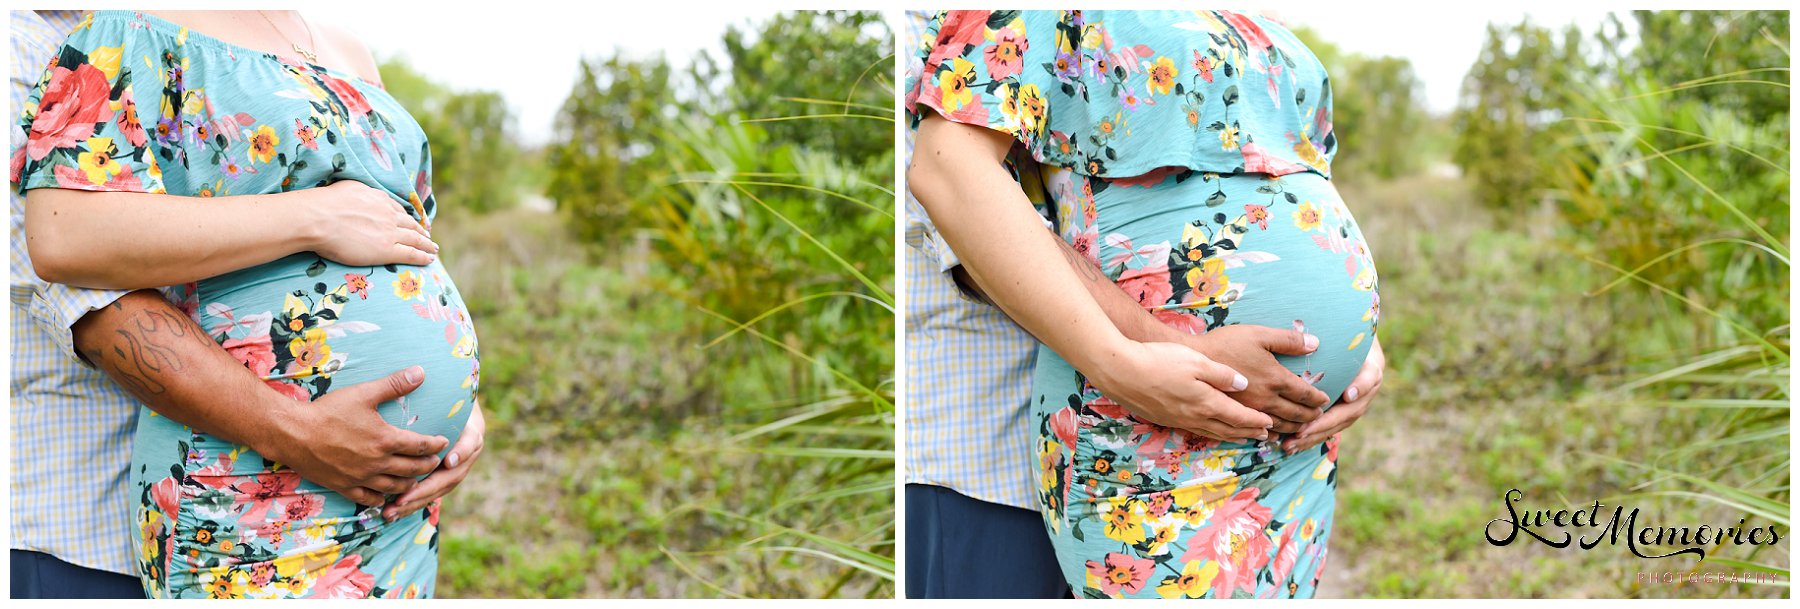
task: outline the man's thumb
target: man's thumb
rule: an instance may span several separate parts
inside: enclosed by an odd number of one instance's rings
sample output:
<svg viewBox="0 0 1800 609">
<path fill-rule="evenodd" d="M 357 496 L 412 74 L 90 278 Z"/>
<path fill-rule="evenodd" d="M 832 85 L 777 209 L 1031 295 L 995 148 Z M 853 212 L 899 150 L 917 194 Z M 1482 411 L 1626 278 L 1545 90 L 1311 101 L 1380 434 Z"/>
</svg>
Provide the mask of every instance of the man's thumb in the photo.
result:
<svg viewBox="0 0 1800 609">
<path fill-rule="evenodd" d="M 1295 356 L 1308 354 L 1314 352 L 1319 344 L 1316 336 L 1297 330 L 1271 328 L 1267 327 L 1259 327 L 1258 331 L 1265 348 L 1274 353 Z"/>
<path fill-rule="evenodd" d="M 373 383 L 377 398 L 372 405 L 377 405 L 383 402 L 397 399 L 412 392 L 420 386 L 424 379 L 424 372 L 421 366 L 413 366 L 388 375 L 383 379 Z"/>
</svg>

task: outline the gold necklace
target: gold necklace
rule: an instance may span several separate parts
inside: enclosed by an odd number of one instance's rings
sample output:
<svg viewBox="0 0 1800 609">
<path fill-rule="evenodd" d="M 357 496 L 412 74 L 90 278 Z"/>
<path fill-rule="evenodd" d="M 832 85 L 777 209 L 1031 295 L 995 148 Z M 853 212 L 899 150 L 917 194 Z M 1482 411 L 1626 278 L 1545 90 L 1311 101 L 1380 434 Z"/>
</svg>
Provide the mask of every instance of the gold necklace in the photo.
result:
<svg viewBox="0 0 1800 609">
<path fill-rule="evenodd" d="M 290 43 L 294 51 L 311 63 L 316 64 L 318 60 L 316 54 L 302 47 L 290 38 L 262 11 L 256 11 L 258 15 L 262 17 L 284 40 Z M 316 48 L 316 38 L 306 20 L 302 17 L 301 22 L 305 28 L 308 35 L 309 45 Z"/>
</svg>

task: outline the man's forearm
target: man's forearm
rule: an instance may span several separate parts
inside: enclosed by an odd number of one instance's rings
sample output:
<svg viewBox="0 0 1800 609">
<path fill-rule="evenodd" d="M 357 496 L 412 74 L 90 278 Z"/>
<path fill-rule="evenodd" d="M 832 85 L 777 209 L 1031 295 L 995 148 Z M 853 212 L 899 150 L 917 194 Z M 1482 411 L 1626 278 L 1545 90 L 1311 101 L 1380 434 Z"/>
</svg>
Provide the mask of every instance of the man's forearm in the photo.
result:
<svg viewBox="0 0 1800 609">
<path fill-rule="evenodd" d="M 1064 260 L 1076 274 L 1079 281 L 1118 330 L 1128 338 L 1141 342 L 1180 342 L 1181 334 L 1156 318 L 1102 272 L 1094 263 L 1083 256 L 1064 240 L 1058 238 L 1057 242 Z M 986 292 L 972 276 L 959 266 L 953 272 L 959 281 L 968 289 L 984 300 L 988 299 Z"/>
<path fill-rule="evenodd" d="M 260 444 L 286 398 L 272 390 L 212 340 L 194 322 L 155 291 L 143 290 L 128 294 L 104 308 L 87 314 L 72 327 L 76 349 L 128 392 L 162 416 L 220 438 L 254 447 Z"/>
</svg>

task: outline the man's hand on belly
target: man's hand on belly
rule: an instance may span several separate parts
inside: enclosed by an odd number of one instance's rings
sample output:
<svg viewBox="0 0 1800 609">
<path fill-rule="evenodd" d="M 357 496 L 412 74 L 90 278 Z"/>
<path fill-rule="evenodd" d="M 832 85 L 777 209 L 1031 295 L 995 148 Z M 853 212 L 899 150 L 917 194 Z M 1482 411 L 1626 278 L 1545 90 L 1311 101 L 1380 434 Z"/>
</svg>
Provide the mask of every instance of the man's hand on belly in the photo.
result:
<svg viewBox="0 0 1800 609">
<path fill-rule="evenodd" d="M 84 316 L 72 326 L 74 345 L 79 353 L 152 410 L 174 421 L 225 440 L 242 444 L 295 470 L 300 476 L 365 505 L 381 505 L 385 494 L 401 494 L 413 488 L 417 477 L 433 471 L 448 439 L 404 431 L 389 424 L 375 412 L 380 403 L 410 392 L 423 381 L 423 371 L 410 381 L 401 372 L 381 380 L 337 389 L 314 403 L 296 402 L 271 388 L 205 334 L 191 319 L 153 290 L 139 290 Z"/>
<path fill-rule="evenodd" d="M 1273 431 L 1292 434 L 1320 417 L 1328 399 L 1325 393 L 1314 387 L 1276 360 L 1275 354 L 1305 355 L 1317 349 L 1318 339 L 1294 330 L 1245 325 L 1231 325 L 1212 330 L 1202 335 L 1180 335 L 1180 342 L 1245 375 L 1249 381 L 1249 387 L 1232 395 L 1242 404 L 1267 414 L 1276 419 Z"/>
<path fill-rule="evenodd" d="M 290 401 L 283 420 L 272 427 L 273 439 L 265 442 L 270 447 L 256 450 L 297 472 L 303 478 L 337 492 L 361 505 L 378 506 L 385 502 L 385 496 L 407 493 L 416 486 L 418 478 L 436 469 L 440 460 L 436 455 L 449 443 L 443 436 L 427 436 L 389 425 L 377 412 L 379 404 L 399 398 L 418 388 L 424 380 L 424 371 L 416 365 L 381 379 L 337 389 L 310 403 Z"/>
</svg>

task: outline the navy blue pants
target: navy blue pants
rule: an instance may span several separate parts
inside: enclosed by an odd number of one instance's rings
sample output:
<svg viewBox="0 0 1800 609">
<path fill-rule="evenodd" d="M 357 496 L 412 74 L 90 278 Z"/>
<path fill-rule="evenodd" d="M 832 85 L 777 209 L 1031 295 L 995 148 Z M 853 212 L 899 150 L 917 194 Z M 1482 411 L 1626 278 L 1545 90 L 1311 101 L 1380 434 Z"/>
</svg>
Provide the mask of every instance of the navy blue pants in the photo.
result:
<svg viewBox="0 0 1800 609">
<path fill-rule="evenodd" d="M 972 499 L 945 487 L 910 483 L 906 487 L 906 598 L 1068 598 L 1072 595 L 1061 572 L 1039 512 Z"/>
<path fill-rule="evenodd" d="M 144 590 L 137 577 L 77 566 L 45 553 L 14 549 L 10 551 L 11 597 L 16 599 L 144 599 Z"/>
</svg>

